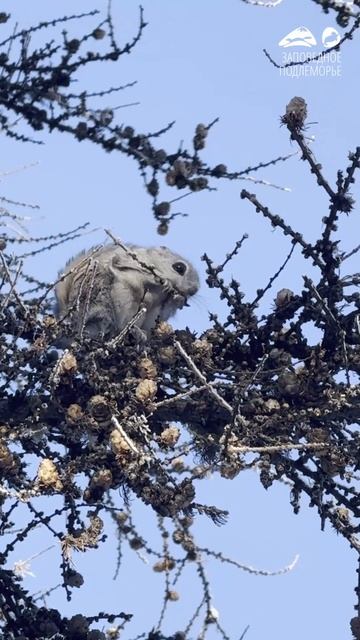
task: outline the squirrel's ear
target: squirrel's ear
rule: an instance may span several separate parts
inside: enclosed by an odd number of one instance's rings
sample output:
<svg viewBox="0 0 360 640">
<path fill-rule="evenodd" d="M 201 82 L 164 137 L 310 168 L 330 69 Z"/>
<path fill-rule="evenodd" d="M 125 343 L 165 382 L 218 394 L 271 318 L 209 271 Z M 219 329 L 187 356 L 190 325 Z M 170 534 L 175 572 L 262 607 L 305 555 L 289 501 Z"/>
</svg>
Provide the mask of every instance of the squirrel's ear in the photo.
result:
<svg viewBox="0 0 360 640">
<path fill-rule="evenodd" d="M 116 254 L 112 257 L 111 262 L 111 269 L 122 270 L 128 269 L 129 267 L 128 261 L 125 257 L 118 254 Z"/>
<path fill-rule="evenodd" d="M 112 258 L 111 261 L 111 265 L 113 268 L 120 269 L 121 267 L 121 261 L 120 256 L 115 254 Z"/>
<path fill-rule="evenodd" d="M 139 265 L 130 257 L 123 255 L 115 254 L 112 258 L 110 268 L 112 270 L 122 271 L 131 269 L 132 270 L 141 271 L 140 265 Z"/>
</svg>

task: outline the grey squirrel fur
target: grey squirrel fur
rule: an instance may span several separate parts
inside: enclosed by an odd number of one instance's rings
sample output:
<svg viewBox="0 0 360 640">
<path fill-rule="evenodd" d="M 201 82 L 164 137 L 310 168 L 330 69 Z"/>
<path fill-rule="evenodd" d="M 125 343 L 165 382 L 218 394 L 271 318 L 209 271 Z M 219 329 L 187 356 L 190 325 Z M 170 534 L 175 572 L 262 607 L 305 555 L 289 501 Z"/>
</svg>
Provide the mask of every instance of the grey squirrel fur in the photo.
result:
<svg viewBox="0 0 360 640">
<path fill-rule="evenodd" d="M 167 320 L 186 304 L 189 297 L 193 296 L 199 289 L 199 275 L 190 262 L 166 247 L 151 247 L 147 248 L 129 244 L 124 248 L 113 243 L 96 250 L 84 251 L 68 261 L 63 272 L 70 274 L 56 285 L 55 292 L 57 301 L 56 314 L 60 319 L 68 314 L 74 332 L 78 337 L 82 334 L 95 338 L 113 338 L 124 328 L 142 306 L 146 309 L 145 313 L 136 323 L 138 329 L 146 340 L 157 319 Z M 131 253 L 135 254 L 136 258 L 132 257 Z M 151 266 L 149 270 L 144 265 Z"/>
</svg>

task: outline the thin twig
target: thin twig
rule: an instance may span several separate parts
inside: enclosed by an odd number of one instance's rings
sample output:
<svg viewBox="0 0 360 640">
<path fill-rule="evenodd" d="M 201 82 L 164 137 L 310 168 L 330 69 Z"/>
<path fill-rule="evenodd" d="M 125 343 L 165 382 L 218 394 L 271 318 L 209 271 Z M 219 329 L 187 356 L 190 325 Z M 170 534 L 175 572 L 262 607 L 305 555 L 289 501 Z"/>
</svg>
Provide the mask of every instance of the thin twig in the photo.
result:
<svg viewBox="0 0 360 640">
<path fill-rule="evenodd" d="M 221 396 L 218 393 L 211 384 L 207 381 L 205 376 L 201 372 L 196 365 L 189 355 L 185 350 L 181 344 L 176 339 L 174 343 L 177 349 L 197 377 L 206 388 L 212 396 L 216 399 L 217 403 L 225 409 L 233 416 L 233 410 L 230 404 Z"/>
<path fill-rule="evenodd" d="M 13 280 L 10 273 L 7 262 L 4 256 L 2 251 L 0 249 L 0 258 L 8 281 L 10 285 L 10 290 L 7 295 L 1 307 L 3 310 L 7 305 L 11 294 L 13 294 L 19 306 L 24 312 L 26 314 L 28 310 L 18 294 L 15 287 L 19 276 L 21 272 L 22 262 L 19 263 L 17 271 Z"/>
<path fill-rule="evenodd" d="M 229 449 L 232 453 L 275 453 L 283 451 L 300 450 L 321 450 L 330 447 L 330 443 L 324 442 L 321 443 L 315 442 L 313 443 L 296 444 L 290 443 L 286 443 L 277 445 L 261 446 L 258 447 L 237 445 L 230 444 Z"/>
<path fill-rule="evenodd" d="M 111 421 L 115 427 L 119 432 L 126 442 L 131 450 L 138 455 L 139 455 L 139 451 L 138 450 L 129 436 L 128 436 L 123 428 L 115 416 L 114 415 L 111 417 Z"/>
</svg>

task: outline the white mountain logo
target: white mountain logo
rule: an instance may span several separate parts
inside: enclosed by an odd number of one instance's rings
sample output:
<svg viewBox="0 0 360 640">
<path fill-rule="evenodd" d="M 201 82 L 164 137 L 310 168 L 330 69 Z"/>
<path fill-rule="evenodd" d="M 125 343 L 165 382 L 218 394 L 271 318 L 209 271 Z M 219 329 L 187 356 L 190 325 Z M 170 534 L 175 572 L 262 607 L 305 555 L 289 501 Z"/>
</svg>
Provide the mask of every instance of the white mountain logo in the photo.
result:
<svg viewBox="0 0 360 640">
<path fill-rule="evenodd" d="M 317 44 L 316 40 L 314 36 L 309 29 L 303 26 L 300 26 L 292 31 L 280 40 L 279 46 L 284 48 L 297 46 L 311 47 Z"/>
</svg>

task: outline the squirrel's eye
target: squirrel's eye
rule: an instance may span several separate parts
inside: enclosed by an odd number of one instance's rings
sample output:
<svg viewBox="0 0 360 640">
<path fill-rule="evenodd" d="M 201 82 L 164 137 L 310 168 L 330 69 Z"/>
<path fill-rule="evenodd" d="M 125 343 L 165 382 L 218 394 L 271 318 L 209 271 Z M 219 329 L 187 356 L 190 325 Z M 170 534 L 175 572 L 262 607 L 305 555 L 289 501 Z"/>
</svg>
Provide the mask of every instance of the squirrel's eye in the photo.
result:
<svg viewBox="0 0 360 640">
<path fill-rule="evenodd" d="M 172 264 L 172 267 L 178 274 L 183 275 L 184 275 L 187 269 L 187 265 L 184 263 L 180 261 L 179 261 Z"/>
</svg>

